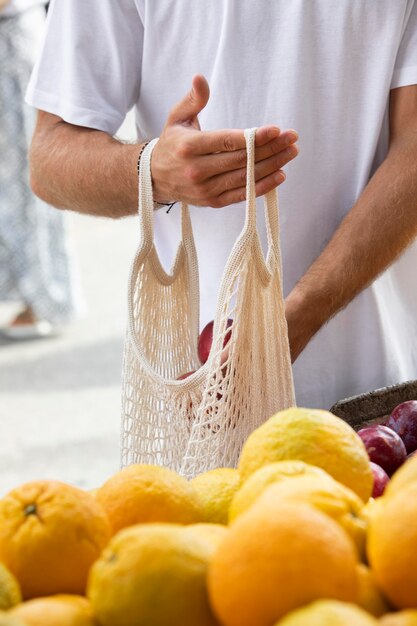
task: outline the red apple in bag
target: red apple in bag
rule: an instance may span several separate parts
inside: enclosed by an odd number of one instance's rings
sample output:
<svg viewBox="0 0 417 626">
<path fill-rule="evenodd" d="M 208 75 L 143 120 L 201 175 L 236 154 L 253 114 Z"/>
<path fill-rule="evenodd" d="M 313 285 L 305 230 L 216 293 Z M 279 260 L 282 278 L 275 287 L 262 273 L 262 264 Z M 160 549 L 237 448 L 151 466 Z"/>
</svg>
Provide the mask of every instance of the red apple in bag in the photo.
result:
<svg viewBox="0 0 417 626">
<path fill-rule="evenodd" d="M 201 333 L 198 340 L 198 355 L 200 360 L 202 364 L 206 363 L 211 349 L 213 338 L 213 331 L 214 321 L 210 321 L 204 328 Z M 229 341 L 231 336 L 231 330 L 226 333 L 223 344 L 224 348 Z M 227 329 L 233 324 L 233 320 L 229 318 L 227 321 Z"/>
<path fill-rule="evenodd" d="M 387 426 L 396 432 L 400 436 L 404 443 L 408 454 L 417 449 L 417 400 L 410 400 L 402 403 L 396 406 L 388 419 Z"/>
</svg>

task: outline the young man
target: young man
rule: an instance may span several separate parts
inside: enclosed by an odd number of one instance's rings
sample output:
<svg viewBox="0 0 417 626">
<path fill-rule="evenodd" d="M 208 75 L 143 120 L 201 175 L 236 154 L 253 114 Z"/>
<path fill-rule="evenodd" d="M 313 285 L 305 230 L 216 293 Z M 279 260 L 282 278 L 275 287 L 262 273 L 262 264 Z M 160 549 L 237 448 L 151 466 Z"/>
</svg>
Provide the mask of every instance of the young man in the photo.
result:
<svg viewBox="0 0 417 626">
<path fill-rule="evenodd" d="M 256 161 L 257 195 L 261 195 L 283 181 L 282 167 L 297 154 L 297 132 L 275 128 L 298 130 L 301 154 L 288 169 L 288 180 L 280 189 L 284 291 L 298 405 L 327 408 L 340 398 L 417 376 L 417 247 L 414 241 L 417 231 L 417 3 L 413 0 L 366 2 L 359 0 L 267 0 L 259 4 L 229 0 L 118 0 L 52 0 L 45 45 L 28 90 L 28 101 L 40 110 L 32 151 L 32 184 L 36 193 L 57 207 L 113 217 L 135 214 L 137 206 L 136 164 L 141 145 L 123 145 L 112 137 L 129 109 L 134 105 L 139 141 L 161 136 L 151 161 L 155 200 L 163 203 L 181 199 L 193 205 L 192 216 L 200 262 L 203 323 L 213 317 L 220 278 L 231 247 L 242 226 L 244 190 L 245 170 L 244 127 L 258 126 Z M 179 210 L 155 212 L 157 242 L 165 264 L 170 264 L 177 241 Z"/>
</svg>

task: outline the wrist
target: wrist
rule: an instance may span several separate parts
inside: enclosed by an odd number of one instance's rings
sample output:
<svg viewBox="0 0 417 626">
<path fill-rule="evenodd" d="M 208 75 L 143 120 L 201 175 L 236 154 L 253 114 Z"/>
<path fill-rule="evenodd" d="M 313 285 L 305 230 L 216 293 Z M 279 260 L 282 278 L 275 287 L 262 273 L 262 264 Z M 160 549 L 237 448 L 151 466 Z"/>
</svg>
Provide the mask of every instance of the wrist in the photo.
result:
<svg viewBox="0 0 417 626">
<path fill-rule="evenodd" d="M 324 306 L 315 299 L 314 295 L 310 296 L 303 289 L 298 283 L 287 297 L 285 303 L 285 310 L 288 328 L 288 333 L 292 362 L 294 362 L 299 355 L 314 336 L 326 322 L 328 318 Z"/>
<path fill-rule="evenodd" d="M 170 200 L 160 199 L 155 193 L 154 185 L 154 181 L 152 175 L 152 170 L 151 175 L 153 191 L 154 207 L 155 210 L 163 207 L 167 208 L 168 213 L 176 202 L 175 200 Z M 139 153 L 137 159 L 137 176 L 139 177 L 141 159 L 144 151 L 150 142 L 151 141 L 147 141 L 140 144 Z"/>
</svg>

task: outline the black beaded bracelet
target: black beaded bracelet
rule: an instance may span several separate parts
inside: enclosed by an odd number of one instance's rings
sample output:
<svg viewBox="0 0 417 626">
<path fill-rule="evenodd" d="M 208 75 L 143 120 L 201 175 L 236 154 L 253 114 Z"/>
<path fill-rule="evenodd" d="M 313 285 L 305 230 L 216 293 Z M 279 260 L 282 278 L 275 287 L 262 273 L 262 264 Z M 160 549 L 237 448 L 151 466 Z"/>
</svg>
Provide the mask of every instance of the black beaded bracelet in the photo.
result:
<svg viewBox="0 0 417 626">
<path fill-rule="evenodd" d="M 138 156 L 137 165 L 137 171 L 139 177 L 140 167 L 140 163 L 142 155 L 145 149 L 150 142 L 148 141 L 143 144 Z M 166 213 L 168 213 L 177 202 L 178 201 L 169 202 L 165 203 L 156 201 L 154 201 L 154 205 L 165 206 L 169 207 Z"/>
</svg>

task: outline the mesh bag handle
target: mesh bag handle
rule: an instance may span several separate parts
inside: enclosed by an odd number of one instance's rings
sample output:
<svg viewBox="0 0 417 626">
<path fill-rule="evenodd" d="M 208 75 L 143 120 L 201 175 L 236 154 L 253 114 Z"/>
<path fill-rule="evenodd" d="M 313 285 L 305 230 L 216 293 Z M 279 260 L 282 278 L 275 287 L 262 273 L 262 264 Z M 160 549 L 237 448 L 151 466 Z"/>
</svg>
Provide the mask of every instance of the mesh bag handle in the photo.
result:
<svg viewBox="0 0 417 626">
<path fill-rule="evenodd" d="M 142 239 L 140 247 L 144 253 L 149 252 L 154 244 L 154 204 L 151 171 L 151 159 L 153 150 L 159 139 L 155 138 L 145 147 L 140 158 L 139 170 L 138 191 L 139 195 L 138 204 L 139 221 L 141 227 Z M 188 205 L 182 202 L 181 207 L 181 232 L 182 236 L 181 241 L 186 248 L 195 247 Z"/>
</svg>

